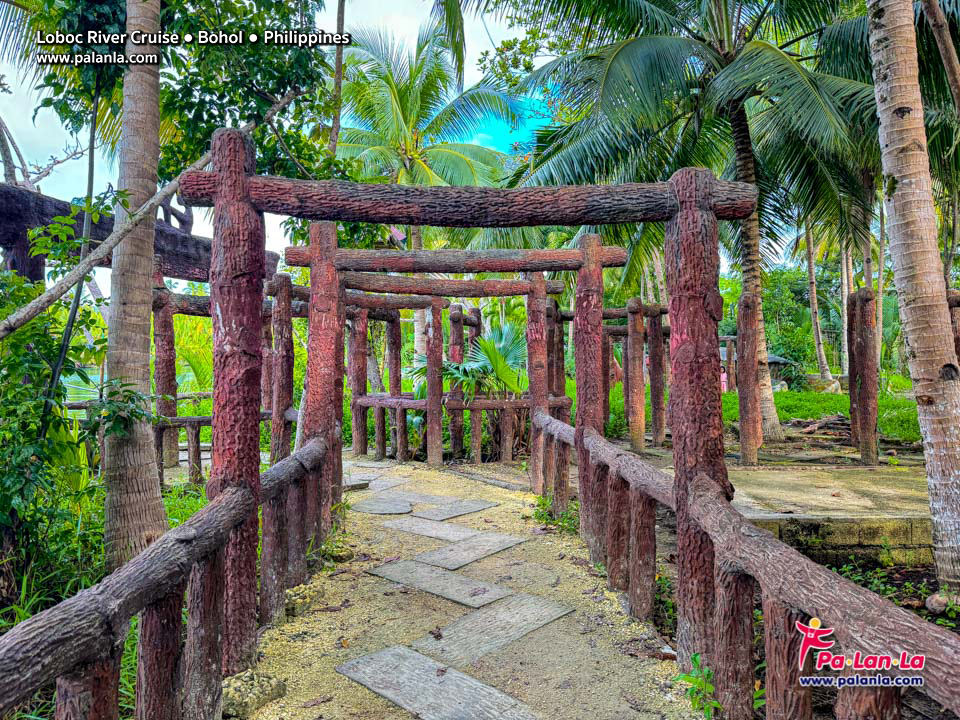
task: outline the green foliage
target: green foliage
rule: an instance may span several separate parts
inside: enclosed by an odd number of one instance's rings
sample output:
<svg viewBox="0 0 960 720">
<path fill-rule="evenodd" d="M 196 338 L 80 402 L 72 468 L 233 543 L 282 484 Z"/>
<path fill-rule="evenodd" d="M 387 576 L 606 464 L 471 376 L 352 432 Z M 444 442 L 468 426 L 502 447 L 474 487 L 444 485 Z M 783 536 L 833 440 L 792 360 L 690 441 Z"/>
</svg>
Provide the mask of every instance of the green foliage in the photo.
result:
<svg viewBox="0 0 960 720">
<path fill-rule="evenodd" d="M 549 496 L 538 496 L 533 515 L 534 520 L 542 525 L 554 526 L 560 534 L 576 535 L 579 531 L 579 503 L 572 500 L 568 503 L 568 507 L 557 515 L 553 509 L 553 499 Z"/>
<path fill-rule="evenodd" d="M 675 591 L 671 579 L 663 567 L 659 567 L 655 577 L 654 619 L 656 624 L 666 635 L 671 637 L 675 635 L 677 622 L 677 608 Z"/>
<path fill-rule="evenodd" d="M 674 678 L 675 682 L 685 682 L 688 686 L 685 693 L 694 711 L 701 713 L 706 720 L 712 720 L 718 711 L 722 711 L 722 707 L 714 698 L 713 671 L 709 667 L 703 664 L 699 653 L 694 653 L 691 657 L 691 671 L 684 673 L 680 673 Z"/>
</svg>

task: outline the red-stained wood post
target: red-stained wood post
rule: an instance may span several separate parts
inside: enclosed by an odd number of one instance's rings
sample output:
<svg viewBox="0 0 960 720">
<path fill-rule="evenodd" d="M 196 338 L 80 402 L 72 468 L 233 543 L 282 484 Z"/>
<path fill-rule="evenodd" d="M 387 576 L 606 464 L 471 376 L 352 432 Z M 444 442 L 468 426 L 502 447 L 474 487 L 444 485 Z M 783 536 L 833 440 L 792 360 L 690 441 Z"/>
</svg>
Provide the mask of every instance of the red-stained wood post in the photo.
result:
<svg viewBox="0 0 960 720">
<path fill-rule="evenodd" d="M 179 720 L 181 713 L 181 693 L 179 669 L 181 658 L 182 611 L 184 599 L 184 586 L 180 585 L 173 592 L 148 606 L 141 613 L 138 627 L 139 639 L 137 647 L 138 657 L 135 705 L 135 719 L 140 720 Z"/>
<path fill-rule="evenodd" d="M 558 323 L 556 308 L 556 301 L 552 298 L 547 298 L 546 331 L 547 368 L 548 386 L 548 393 L 552 395 L 556 394 L 556 372 L 555 335 Z"/>
<path fill-rule="evenodd" d="M 531 284 L 531 292 L 526 298 L 527 322 L 526 328 L 528 385 L 530 401 L 530 418 L 540 411 L 549 414 L 549 377 L 547 371 L 547 302 L 545 277 L 542 272 L 533 272 L 526 275 Z M 531 488 L 534 494 L 543 495 L 545 486 L 543 456 L 543 433 L 531 422 L 528 471 Z"/>
<path fill-rule="evenodd" d="M 804 671 L 797 667 L 802 636 L 796 628 L 796 621 L 807 621 L 803 615 L 783 605 L 774 595 L 774 591 L 762 587 L 762 609 L 765 636 L 766 678 L 766 717 L 770 720 L 809 720 L 812 716 L 812 697 L 810 688 L 801 687 L 798 679 L 812 664 L 813 653 L 809 653 Z"/>
<path fill-rule="evenodd" d="M 594 505 L 598 492 L 594 486 L 595 470 L 584 442 L 584 433 L 587 428 L 595 430 L 602 435 L 604 428 L 601 397 L 603 387 L 602 376 L 603 333 L 602 325 L 603 291 L 602 267 L 600 261 L 600 238 L 592 233 L 581 236 L 579 243 L 583 256 L 583 264 L 578 272 L 575 299 L 574 326 L 574 348 L 577 390 L 575 429 L 575 445 L 578 457 L 580 508 L 580 532 L 589 549 L 591 558 L 595 563 L 602 557 L 601 542 L 595 532 L 596 522 L 595 516 L 600 511 Z"/>
<path fill-rule="evenodd" d="M 876 349 L 876 296 L 873 289 L 865 287 L 857 292 L 859 299 L 857 305 L 858 318 L 857 337 L 857 357 L 859 368 L 858 420 L 859 444 L 862 465 L 875 466 L 879 465 L 877 424 L 878 418 L 878 370 Z"/>
<path fill-rule="evenodd" d="M 225 551 L 220 550 L 193 566 L 188 586 L 186 637 L 183 653 L 182 674 L 182 720 L 210 720 L 222 717 L 222 638 L 224 615 L 223 591 Z"/>
<path fill-rule="evenodd" d="M 513 458 L 513 449 L 516 425 L 516 411 L 510 408 L 505 408 L 501 410 L 500 437 L 500 462 L 512 462 Z"/>
<path fill-rule="evenodd" d="M 154 339 L 154 379 L 155 391 L 158 396 L 156 403 L 158 415 L 165 417 L 177 417 L 177 390 L 175 340 L 173 309 L 168 300 L 169 292 L 164 292 L 161 296 L 165 299 L 159 307 L 154 303 L 153 319 Z M 162 431 L 162 467 L 166 468 L 179 466 L 179 428 L 172 427 Z M 157 275 L 155 270 L 155 284 L 166 291 L 162 276 Z"/>
<path fill-rule="evenodd" d="M 613 348 L 612 338 L 605 332 L 602 337 L 601 373 L 602 385 L 601 392 L 602 414 L 602 419 L 604 427 L 609 422 L 610 416 L 610 406 L 609 399 L 611 384 L 610 377 L 612 364 Z"/>
<path fill-rule="evenodd" d="M 431 465 L 443 465 L 442 427 L 442 401 L 443 387 L 442 368 L 443 346 L 442 306 L 440 298 L 435 298 L 431 305 L 427 326 L 427 414 L 426 421 L 427 443 L 427 462 Z"/>
<path fill-rule="evenodd" d="M 463 307 L 457 303 L 450 307 L 449 317 L 450 325 L 450 334 L 448 348 L 448 358 L 450 362 L 459 364 L 464 362 L 464 338 Z M 464 415 L 462 410 L 449 411 L 449 427 L 452 455 L 455 460 L 463 456 L 464 444 Z M 463 392 L 458 383 L 453 383 L 450 388 L 450 397 L 456 400 L 463 400 Z"/>
<path fill-rule="evenodd" d="M 566 341 L 565 337 L 566 326 L 561 318 L 559 309 L 555 303 L 554 307 L 556 312 L 556 331 L 554 336 L 555 348 L 554 350 L 556 359 L 554 367 L 555 376 L 554 380 L 555 394 L 562 397 L 566 392 L 566 380 L 565 353 Z"/>
<path fill-rule="evenodd" d="M 655 532 L 656 512 L 656 502 L 637 488 L 630 488 L 630 543 L 628 600 L 630 616 L 640 619 L 650 619 L 654 608 L 656 591 L 656 536 Z"/>
<path fill-rule="evenodd" d="M 723 301 L 718 290 L 719 273 L 718 228 L 713 208 L 713 188 L 716 181 L 709 170 L 683 169 L 671 176 L 670 183 L 679 201 L 680 210 L 665 226 L 666 277 L 669 294 L 671 385 L 670 397 L 675 475 L 674 488 L 676 500 L 678 556 L 678 618 L 677 622 L 678 660 L 682 668 L 689 669 L 691 654 L 701 653 L 713 662 L 714 582 L 714 554 L 711 540 L 689 517 L 690 488 L 697 474 L 703 473 L 721 488 L 728 500 L 733 494 L 724 462 L 718 335 L 718 323 L 722 316 Z"/>
<path fill-rule="evenodd" d="M 625 347 L 627 347 L 625 369 L 629 368 L 629 382 L 625 396 L 627 401 L 631 449 L 636 452 L 642 451 L 645 445 L 645 384 L 643 363 L 644 355 L 644 343 L 643 308 L 639 298 L 632 298 L 627 302 L 628 318 L 628 334 Z"/>
<path fill-rule="evenodd" d="M 760 404 L 757 319 L 760 311 L 760 299 L 752 293 L 744 292 L 741 296 L 738 309 L 738 320 L 737 349 L 740 359 L 736 364 L 738 376 L 740 463 L 744 465 L 758 465 L 758 450 L 762 442 L 762 418 Z M 729 357 L 731 350 L 728 342 L 727 351 Z"/>
<path fill-rule="evenodd" d="M 624 400 L 624 406 L 625 418 L 629 432 L 631 413 L 631 408 L 629 399 L 631 378 L 630 375 L 630 347 L 629 338 L 622 338 L 621 343 L 621 351 L 622 385 L 621 390 Z"/>
<path fill-rule="evenodd" d="M 190 425 L 186 426 L 188 462 L 189 481 L 196 484 L 202 483 L 204 479 L 202 468 L 202 460 L 200 440 L 200 427 L 197 425 Z"/>
<path fill-rule="evenodd" d="M 718 563 L 715 575 L 716 605 L 714 620 L 715 652 L 714 671 L 714 682 L 717 700 L 723 708 L 718 715 L 723 720 L 752 720 L 755 670 L 753 659 L 753 646 L 754 636 L 753 615 L 755 583 L 753 578 Z"/>
<path fill-rule="evenodd" d="M 402 380 L 401 357 L 402 336 L 400 320 L 388 322 L 387 335 L 387 360 L 389 379 L 389 393 L 391 397 L 400 397 Z M 397 462 L 406 462 L 409 457 L 406 417 L 406 409 L 398 408 L 395 415 L 394 440 L 394 452 Z"/>
<path fill-rule="evenodd" d="M 477 464 L 482 463 L 482 439 L 484 415 L 482 410 L 472 410 L 470 414 L 470 436 L 472 461 Z M 478 338 L 482 335 L 482 321 L 480 309 L 475 307 L 469 309 L 468 315 L 473 321 L 468 328 L 468 340 L 470 347 L 474 347 L 477 343 Z"/>
<path fill-rule="evenodd" d="M 272 410 L 274 353 L 273 346 L 273 336 L 271 320 L 270 316 L 265 316 L 262 321 L 261 334 L 262 373 L 261 378 L 261 407 L 266 410 Z"/>
<path fill-rule="evenodd" d="M 662 310 L 661 306 L 654 306 L 645 309 L 646 323 L 647 350 L 649 361 L 650 393 L 651 403 L 651 445 L 655 447 L 663 446 L 666 436 L 665 377 L 666 370 Z"/>
<path fill-rule="evenodd" d="M 628 591 L 630 584 L 630 565 L 631 511 L 630 486 L 627 480 L 619 476 L 615 468 L 610 468 L 608 474 L 608 484 L 606 518 L 606 564 L 608 588 L 613 591 Z"/>
<path fill-rule="evenodd" d="M 260 603 L 260 621 L 262 625 L 281 623 L 285 618 L 285 589 L 292 586 L 287 574 L 292 565 L 297 575 L 296 582 L 302 582 L 304 549 L 299 546 L 303 539 L 302 513 L 303 483 L 295 482 L 283 492 L 265 503 L 262 509 L 262 521 Z M 291 426 L 284 416 L 293 403 L 293 384 L 294 354 L 292 332 L 291 297 L 292 288 L 290 275 L 274 274 L 273 282 L 276 287 L 272 313 L 272 335 L 274 343 L 271 402 L 271 466 L 290 455 Z M 291 549 L 300 559 L 291 563 L 290 556 Z"/>
<path fill-rule="evenodd" d="M 853 447 L 859 448 L 859 421 L 860 415 L 858 406 L 859 386 L 859 364 L 857 336 L 857 324 L 859 320 L 859 314 L 857 310 L 858 301 L 856 293 L 849 293 L 846 310 L 848 318 L 847 327 L 848 367 L 848 391 L 850 402 L 850 442 Z"/>
<path fill-rule="evenodd" d="M 569 501 L 569 447 L 564 443 L 558 440 L 554 442 L 554 469 L 552 510 L 557 514 L 561 513 L 567 509 Z M 558 408 L 556 412 L 558 420 L 569 424 L 570 418 L 570 408 Z"/>
<path fill-rule="evenodd" d="M 56 689 L 55 720 L 117 720 L 119 716 L 119 686 L 122 649 L 122 643 L 109 658 L 79 666 L 70 673 L 57 678 Z"/>
<path fill-rule="evenodd" d="M 312 539 L 318 547 L 330 525 L 330 509 L 334 501 L 335 487 L 339 482 L 339 462 L 342 444 L 338 422 L 342 414 L 343 372 L 343 353 L 345 309 L 338 273 L 333 262 L 337 245 L 336 225 L 332 223 L 315 223 L 310 225 L 310 239 L 313 256 L 311 264 L 307 371 L 303 436 L 304 444 L 315 437 L 326 438 L 329 455 L 318 472 L 312 473 L 305 479 L 304 525 L 305 545 Z"/>
<path fill-rule="evenodd" d="M 382 407 L 378 407 L 374 409 L 375 433 L 375 460 L 381 460 L 385 459 L 387 451 L 387 437 L 386 409 Z"/>
<path fill-rule="evenodd" d="M 736 350 L 736 343 L 732 338 L 728 337 L 725 342 L 726 352 L 727 382 L 727 391 L 736 391 L 738 387 L 738 360 Z"/>
<path fill-rule="evenodd" d="M 355 400 L 367 394 L 367 350 L 368 310 L 358 308 L 351 325 L 351 330 L 349 335 L 347 369 L 352 396 L 351 408 L 352 424 L 352 448 L 354 456 L 366 456 L 368 449 L 367 432 L 368 408 L 360 406 Z"/>
<path fill-rule="evenodd" d="M 848 687 L 838 689 L 834 710 L 836 720 L 899 720 L 902 716 L 902 697 L 900 688 L 861 688 Z"/>
<path fill-rule="evenodd" d="M 214 369 L 211 478 L 207 486 L 209 497 L 214 497 L 231 484 L 249 488 L 257 498 L 260 490 L 260 428 L 262 288 L 265 268 L 265 239 L 263 218 L 248 198 L 248 180 L 256 168 L 252 140 L 238 130 L 217 130 L 212 139 L 212 161 L 220 181 L 214 204 L 214 235 L 212 245 L 210 275 L 211 313 L 213 320 Z M 255 658 L 256 641 L 258 516 L 254 511 L 245 523 L 233 531 L 225 550 L 224 622 L 222 659 L 224 675 L 232 675 L 250 666 Z"/>
</svg>

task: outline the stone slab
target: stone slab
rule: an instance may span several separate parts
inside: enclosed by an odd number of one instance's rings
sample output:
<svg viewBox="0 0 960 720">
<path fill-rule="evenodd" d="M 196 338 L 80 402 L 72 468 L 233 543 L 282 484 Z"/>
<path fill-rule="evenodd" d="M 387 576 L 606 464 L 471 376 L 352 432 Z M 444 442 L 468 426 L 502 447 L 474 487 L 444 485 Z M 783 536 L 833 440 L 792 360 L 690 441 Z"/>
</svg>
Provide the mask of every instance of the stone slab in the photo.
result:
<svg viewBox="0 0 960 720">
<path fill-rule="evenodd" d="M 369 573 L 397 583 L 418 589 L 473 608 L 481 607 L 511 594 L 511 590 L 489 583 L 467 577 L 438 567 L 409 560 L 401 560 L 368 570 Z"/>
<path fill-rule="evenodd" d="M 369 485 L 369 480 L 362 478 L 345 477 L 344 479 L 343 488 L 344 491 L 354 491 L 367 489 Z"/>
<path fill-rule="evenodd" d="M 378 478 L 370 481 L 370 489 L 374 491 L 382 491 L 410 482 L 409 478 L 396 477 L 392 478 L 388 477 L 378 477 Z"/>
<path fill-rule="evenodd" d="M 455 517 L 476 512 L 498 505 L 498 503 L 488 501 L 476 500 L 458 500 L 454 502 L 433 508 L 427 508 L 416 511 L 414 515 L 422 518 L 440 521 L 449 519 Z"/>
<path fill-rule="evenodd" d="M 387 497 L 394 499 L 402 500 L 412 504 L 420 504 L 447 505 L 458 501 L 458 498 L 450 496 L 434 495 L 403 490 L 391 490 L 393 489 L 378 494 L 379 497 Z"/>
<path fill-rule="evenodd" d="M 572 609 L 542 597 L 521 593 L 510 596 L 463 616 L 441 630 L 439 639 L 432 635 L 428 635 L 412 644 L 414 649 L 455 666 L 468 665 L 484 655 L 497 650 L 573 611 Z"/>
<path fill-rule="evenodd" d="M 373 496 L 351 505 L 351 509 L 358 512 L 370 514 L 403 514 L 411 512 L 412 508 L 411 504 L 402 500 L 386 498 L 378 496 Z"/>
<path fill-rule="evenodd" d="M 411 516 L 383 522 L 385 527 L 410 533 L 452 542 L 463 540 L 474 536 L 482 532 L 456 523 L 442 522 Z"/>
<path fill-rule="evenodd" d="M 451 570 L 455 570 L 477 560 L 494 554 L 520 543 L 525 542 L 526 538 L 491 532 L 485 532 L 432 551 L 419 554 L 414 559 L 421 562 Z"/>
<path fill-rule="evenodd" d="M 352 660 L 337 667 L 337 672 L 348 677 L 403 708 L 421 720 L 536 720 L 536 716 L 524 705 L 510 696 L 463 673 L 445 666 L 405 646 L 396 646 Z"/>
</svg>

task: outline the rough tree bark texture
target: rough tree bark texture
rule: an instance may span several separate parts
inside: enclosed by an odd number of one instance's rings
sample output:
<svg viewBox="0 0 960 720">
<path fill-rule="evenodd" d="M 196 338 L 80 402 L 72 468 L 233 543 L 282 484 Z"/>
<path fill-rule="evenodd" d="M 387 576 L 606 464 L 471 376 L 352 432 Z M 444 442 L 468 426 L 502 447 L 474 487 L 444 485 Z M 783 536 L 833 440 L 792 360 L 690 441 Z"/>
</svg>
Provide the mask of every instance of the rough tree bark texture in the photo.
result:
<svg viewBox="0 0 960 720">
<path fill-rule="evenodd" d="M 354 400 L 351 404 L 352 428 L 352 448 L 354 457 L 365 456 L 368 450 L 367 431 L 368 409 L 359 405 L 355 400 L 366 395 L 367 385 L 367 369 L 366 365 L 367 349 L 367 334 L 368 328 L 367 311 L 359 309 L 351 324 L 348 346 L 348 364 L 347 368 L 352 396 Z"/>
<path fill-rule="evenodd" d="M 725 342 L 726 354 L 727 380 L 727 391 L 737 391 L 738 387 L 737 377 L 738 371 L 738 367 L 736 351 L 736 344 L 735 340 L 728 337 Z"/>
<path fill-rule="evenodd" d="M 491 273 L 495 272 L 514 273 L 523 272 L 574 271 L 580 269 L 582 257 L 577 249 L 494 249 L 477 251 L 446 249 L 439 253 L 432 251 L 396 251 L 343 249 L 338 252 L 336 262 L 338 270 L 344 271 L 422 273 Z M 627 255 L 625 247 L 604 247 L 601 251 L 601 261 L 605 266 L 621 266 L 626 263 Z M 304 264 L 309 262 L 302 247 L 292 247 L 285 250 L 288 265 Z"/>
<path fill-rule="evenodd" d="M 717 700 L 723 708 L 718 716 L 724 720 L 753 720 L 754 674 L 753 650 L 754 636 L 753 614 L 755 582 L 751 576 L 718 565 L 715 574 L 715 599 L 716 605 L 714 618 L 715 654 L 715 671 L 714 682 Z"/>
<path fill-rule="evenodd" d="M 698 473 L 705 473 L 732 499 L 733 489 L 728 480 L 724 457 L 718 341 L 718 323 L 722 316 L 722 299 L 718 291 L 719 265 L 717 219 L 713 211 L 714 178 L 710 170 L 684 169 L 674 174 L 670 181 L 680 202 L 680 212 L 666 224 L 665 245 L 667 282 L 670 298 L 671 409 L 677 519 L 678 563 L 678 610 L 677 627 L 678 659 L 682 667 L 690 668 L 690 655 L 699 652 L 713 662 L 714 557 L 711 539 L 690 521 L 688 503 L 689 485 Z"/>
<path fill-rule="evenodd" d="M 812 230 L 808 222 L 805 226 L 805 241 L 809 305 L 813 329 L 814 340 L 819 372 L 822 379 L 829 381 L 833 379 L 825 353 L 821 330 L 821 326 L 818 307 L 817 286 L 816 281 L 814 255 L 814 243 Z"/>
<path fill-rule="evenodd" d="M 463 307 L 459 305 L 451 305 L 449 317 L 450 321 L 450 335 L 448 343 L 448 358 L 450 362 L 460 364 L 464 359 L 464 340 Z M 449 426 L 452 456 L 456 459 L 462 457 L 464 444 L 464 418 L 463 411 L 455 410 L 449 412 Z M 450 396 L 455 399 L 462 400 L 463 392 L 458 383 L 454 383 L 450 389 Z"/>
<path fill-rule="evenodd" d="M 188 467 L 189 478 L 191 482 L 199 484 L 204 481 L 199 431 L 200 433 L 200 427 L 196 425 L 191 425 L 186 428 L 187 439 Z"/>
<path fill-rule="evenodd" d="M 427 314 L 430 308 L 417 308 L 414 313 L 414 353 L 418 356 L 426 356 L 427 352 L 426 334 Z M 417 225 L 410 225 L 408 228 L 408 236 L 411 250 L 416 251 L 423 249 L 423 243 L 422 228 Z"/>
<path fill-rule="evenodd" d="M 285 589 L 293 586 L 287 575 L 289 568 L 295 570 L 299 584 L 304 573 L 304 558 L 306 549 L 298 546 L 303 537 L 303 484 L 297 482 L 264 504 L 262 514 L 261 584 L 260 591 L 260 624 L 283 622 L 285 610 Z M 290 454 L 291 426 L 284 415 L 293 403 L 294 350 L 293 345 L 291 309 L 291 280 L 288 274 L 276 274 L 273 281 L 277 285 L 272 317 L 274 347 L 271 402 L 271 446 L 270 461 L 272 466 Z M 298 557 L 297 561 L 290 558 L 291 551 Z"/>
<path fill-rule="evenodd" d="M 264 315 L 261 328 L 261 348 L 262 362 L 261 385 L 261 407 L 266 410 L 270 410 L 272 406 L 273 382 L 273 334 L 270 316 Z"/>
<path fill-rule="evenodd" d="M 158 416 L 173 417 L 177 415 L 177 387 L 175 341 L 173 318 L 173 309 L 167 301 L 159 309 L 154 305 L 153 319 L 154 325 L 154 388 L 158 397 L 156 403 Z M 163 467 L 175 467 L 179 465 L 179 429 L 173 428 L 165 431 L 163 435 Z M 159 279 L 162 286 L 162 278 L 155 277 L 155 282 Z"/>
<path fill-rule="evenodd" d="M 631 448 L 634 452 L 643 450 L 645 443 L 645 387 L 643 362 L 644 356 L 644 333 L 642 307 L 639 298 L 633 298 L 626 304 L 629 312 L 627 345 L 628 349 L 629 383 L 627 398 Z"/>
<path fill-rule="evenodd" d="M 402 391 L 401 386 L 402 375 L 401 364 L 401 352 L 402 338 L 400 320 L 389 322 L 387 334 L 387 361 L 389 377 L 389 394 L 393 397 L 400 397 Z M 397 462 L 405 462 L 409 457 L 407 428 L 406 423 L 406 411 L 399 407 L 396 411 L 396 418 L 394 430 L 394 451 Z"/>
<path fill-rule="evenodd" d="M 345 288 L 374 293 L 387 293 L 438 296 L 475 297 L 504 297 L 529 294 L 531 290 L 530 282 L 526 280 L 464 280 L 428 277 L 407 277 L 403 276 L 356 272 L 341 272 L 341 278 Z M 561 281 L 551 281 L 547 283 L 547 292 L 553 294 L 561 293 L 565 288 Z"/>
<path fill-rule="evenodd" d="M 119 716 L 119 678 L 122 653 L 122 647 L 117 647 L 112 655 L 106 659 L 78 667 L 75 671 L 57 678 L 56 685 L 56 693 L 55 720 L 117 720 Z"/>
<path fill-rule="evenodd" d="M 609 420 L 609 398 L 611 383 L 610 375 L 611 373 L 611 361 L 613 353 L 613 345 L 612 338 L 605 332 L 602 337 L 601 378 L 602 385 L 601 388 L 602 420 L 604 427 Z"/>
<path fill-rule="evenodd" d="M 738 312 L 738 327 L 737 350 L 741 360 L 737 363 L 740 442 L 740 462 L 744 465 L 756 465 L 758 461 L 758 450 L 762 442 L 762 419 L 760 409 L 760 396 L 756 345 L 758 340 L 756 330 L 756 316 L 760 302 L 759 298 L 751 293 L 746 292 L 741 295 Z M 728 354 L 732 352 L 728 343 Z"/>
<path fill-rule="evenodd" d="M 594 534 L 594 514 L 600 511 L 593 504 L 597 493 L 594 487 L 594 467 L 584 443 L 584 429 L 589 428 L 603 434 L 602 401 L 602 337 L 603 287 L 602 268 L 599 262 L 600 237 L 588 233 L 580 237 L 579 246 L 584 255 L 584 262 L 577 276 L 573 330 L 577 391 L 575 429 L 575 445 L 578 457 L 578 478 L 581 507 L 580 518 L 580 531 L 589 549 L 591 558 L 595 561 L 602 555 L 600 538 Z"/>
<path fill-rule="evenodd" d="M 211 498 L 230 485 L 249 487 L 258 498 L 260 486 L 259 436 L 261 388 L 261 326 L 265 236 L 262 216 L 247 200 L 247 182 L 255 167 L 252 140 L 238 130 L 221 130 L 214 134 L 212 145 L 214 166 L 222 181 L 216 200 L 210 282 L 213 323 L 214 369 L 211 478 L 208 487 Z M 225 551 L 226 579 L 224 597 L 223 671 L 228 676 L 247 668 L 255 659 L 256 633 L 258 517 L 255 511 L 245 523 L 233 531 Z"/>
<path fill-rule="evenodd" d="M 647 348 L 649 360 L 650 392 L 651 402 L 651 446 L 658 447 L 664 444 L 666 436 L 665 379 L 665 357 L 663 327 L 663 317 L 658 311 L 648 315 L 646 321 Z"/>
<path fill-rule="evenodd" d="M 630 515 L 631 519 L 630 536 L 629 583 L 628 598 L 631 617 L 641 619 L 650 619 L 654 608 L 656 592 L 656 502 L 637 488 L 630 488 Z"/>
<path fill-rule="evenodd" d="M 837 697 L 834 707 L 836 720 L 899 720 L 902 716 L 901 689 L 897 688 L 842 688 L 837 691 Z"/>
<path fill-rule="evenodd" d="M 140 635 L 137 650 L 138 659 L 135 709 L 135 717 L 144 720 L 181 720 L 181 679 L 179 670 L 181 659 L 182 612 L 184 596 L 184 585 L 180 585 L 170 595 L 153 603 L 142 611 L 138 628 Z"/>
<path fill-rule="evenodd" d="M 483 411 L 471 411 L 470 418 L 471 448 L 471 456 L 474 463 L 482 463 L 482 445 Z M 468 326 L 468 343 L 471 348 L 476 346 L 478 338 L 482 335 L 482 321 L 480 309 L 476 307 L 471 307 L 468 313 L 471 322 Z"/>
<path fill-rule="evenodd" d="M 873 289 L 865 287 L 858 292 L 857 310 L 858 314 L 857 343 L 857 359 L 859 366 L 858 420 L 859 442 L 862 464 L 869 466 L 878 466 L 878 382 L 879 378 L 875 348 L 876 322 L 876 297 Z"/>
<path fill-rule="evenodd" d="M 334 486 L 339 483 L 338 460 L 340 449 L 337 408 L 342 406 L 343 368 L 343 346 L 345 315 L 343 292 L 332 260 L 337 246 L 335 227 L 331 230 L 326 224 L 318 223 L 310 226 L 310 241 L 315 253 L 311 268 L 311 296 L 308 339 L 309 337 L 303 441 L 316 437 L 326 438 L 330 451 L 319 473 L 311 473 L 306 480 L 306 497 L 304 508 L 306 538 L 321 542 L 327 527 L 327 518 L 334 494 Z"/>
<path fill-rule="evenodd" d="M 183 720 L 206 720 L 222 717 L 222 662 L 224 566 L 225 551 L 219 550 L 206 559 L 194 564 L 188 586 L 186 637 L 183 653 Z"/>
<path fill-rule="evenodd" d="M 762 610 L 764 625 L 765 653 L 767 665 L 766 700 L 767 719 L 772 720 L 809 720 L 812 716 L 812 698 L 810 689 L 800 686 L 798 677 L 812 668 L 812 664 L 805 665 L 803 672 L 797 667 L 802 636 L 797 630 L 796 621 L 806 622 L 806 617 L 781 603 L 771 591 L 762 587 Z M 813 653 L 808 653 L 808 664 L 813 659 Z"/>
<path fill-rule="evenodd" d="M 542 272 L 535 272 L 528 275 L 532 291 L 526 298 L 527 320 L 526 330 L 527 350 L 527 366 L 531 417 L 538 411 L 549 413 L 549 395 L 547 367 L 546 298 L 546 282 Z M 543 433 L 531 422 L 528 471 L 532 491 L 539 495 L 544 494 L 544 480 L 542 456 L 543 442 Z"/>
<path fill-rule="evenodd" d="M 859 448 L 859 426 L 860 414 L 858 404 L 860 381 L 860 364 L 856 339 L 858 330 L 857 293 L 850 293 L 847 299 L 846 314 L 848 373 L 848 392 L 850 403 L 850 443 L 854 448 Z"/>
<path fill-rule="evenodd" d="M 426 328 L 427 342 L 427 410 L 426 426 L 427 440 L 427 460 L 429 465 L 443 465 L 442 427 L 442 395 L 443 391 L 442 366 L 443 340 L 442 311 L 441 302 L 437 301 L 432 304 Z"/>
<path fill-rule="evenodd" d="M 612 468 L 608 475 L 607 507 L 603 509 L 606 516 L 606 536 L 605 540 L 606 554 L 607 586 L 612 591 L 628 591 L 630 582 L 631 526 L 631 511 L 630 488 L 628 481 L 617 474 Z"/>
</svg>

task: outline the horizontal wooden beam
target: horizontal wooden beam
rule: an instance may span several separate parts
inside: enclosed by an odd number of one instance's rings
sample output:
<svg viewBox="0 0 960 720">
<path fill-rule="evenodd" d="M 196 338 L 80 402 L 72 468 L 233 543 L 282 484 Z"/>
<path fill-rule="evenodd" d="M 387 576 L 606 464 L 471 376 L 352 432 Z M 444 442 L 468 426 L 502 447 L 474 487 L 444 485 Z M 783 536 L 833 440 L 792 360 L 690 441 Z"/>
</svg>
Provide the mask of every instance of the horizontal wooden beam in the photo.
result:
<svg viewBox="0 0 960 720">
<path fill-rule="evenodd" d="M 371 292 L 456 297 L 488 297 L 525 295 L 531 292 L 531 283 L 526 280 L 461 280 L 427 277 L 411 277 L 359 272 L 340 272 L 341 281 L 346 288 Z M 548 281 L 547 292 L 551 294 L 563 293 L 565 286 L 561 281 Z"/>
<path fill-rule="evenodd" d="M 338 270 L 349 271 L 421 273 L 483 273 L 492 272 L 571 271 L 578 270 L 582 264 L 582 252 L 578 249 L 517 250 L 497 249 L 479 251 L 463 250 L 415 251 L 395 251 L 339 249 L 334 262 Z M 309 266 L 313 250 L 307 246 L 292 246 L 285 249 L 285 262 L 291 266 Z M 605 267 L 624 266 L 628 255 L 624 247 L 602 247 L 601 252 L 601 262 Z"/>
<path fill-rule="evenodd" d="M 348 306 L 354 306 L 369 309 L 399 310 L 408 309 L 426 309 L 432 306 L 433 298 L 429 296 L 417 295 L 379 295 L 347 290 L 346 295 L 346 302 Z M 448 307 L 450 303 L 449 299 L 441 298 L 442 307 Z"/>
<path fill-rule="evenodd" d="M 639 312 L 646 316 L 659 315 L 664 315 L 668 314 L 667 307 L 660 305 L 643 305 L 639 302 L 635 304 L 632 298 L 624 308 L 605 308 L 603 311 L 603 319 L 623 319 L 627 317 L 632 308 L 636 307 Z M 573 320 L 575 314 L 573 310 L 560 310 L 559 315 L 560 321 L 569 322 Z"/>
<path fill-rule="evenodd" d="M 616 338 L 622 338 L 627 336 L 628 332 L 628 327 L 625 325 L 615 325 L 611 326 L 603 326 L 603 334 Z"/>
<path fill-rule="evenodd" d="M 450 319 L 453 321 L 458 320 L 463 323 L 464 326 L 473 327 L 480 327 L 481 325 L 479 318 L 463 312 L 459 310 L 451 310 L 450 315 Z"/>
<path fill-rule="evenodd" d="M 331 220 L 447 227 L 510 227 L 552 225 L 572 226 L 664 221 L 675 215 L 680 206 L 669 182 L 632 184 L 514 188 L 450 187 L 420 187 L 385 184 L 363 184 L 344 181 L 309 181 L 267 176 L 253 176 L 246 181 L 249 198 L 259 211 L 316 220 Z M 754 185 L 716 180 L 712 190 L 712 209 L 720 219 L 741 219 L 749 215 L 756 203 L 757 191 Z M 212 206 L 220 177 L 214 172 L 197 171 L 181 175 L 180 202 L 193 206 Z"/>
<path fill-rule="evenodd" d="M 398 310 L 394 310 L 381 308 L 363 308 L 352 305 L 347 305 L 346 310 L 346 319 L 353 320 L 362 312 L 366 311 L 368 320 L 387 322 L 398 322 L 400 319 L 400 314 Z"/>
</svg>

